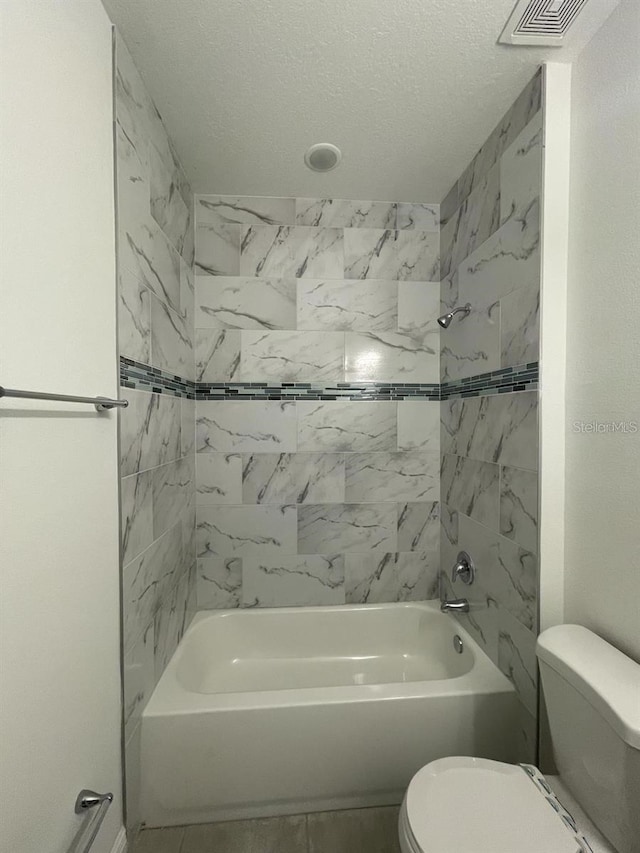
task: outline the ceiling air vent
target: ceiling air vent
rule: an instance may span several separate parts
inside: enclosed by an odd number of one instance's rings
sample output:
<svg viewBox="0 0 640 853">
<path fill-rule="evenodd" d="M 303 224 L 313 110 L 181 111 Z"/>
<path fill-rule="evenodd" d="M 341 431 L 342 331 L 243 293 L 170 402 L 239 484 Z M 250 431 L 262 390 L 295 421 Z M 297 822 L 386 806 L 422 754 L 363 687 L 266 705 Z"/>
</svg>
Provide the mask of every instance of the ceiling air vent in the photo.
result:
<svg viewBox="0 0 640 853">
<path fill-rule="evenodd" d="M 565 36 L 582 9 L 588 4 L 589 0 L 519 0 L 516 5 L 498 41 L 510 45 L 563 46 Z"/>
</svg>

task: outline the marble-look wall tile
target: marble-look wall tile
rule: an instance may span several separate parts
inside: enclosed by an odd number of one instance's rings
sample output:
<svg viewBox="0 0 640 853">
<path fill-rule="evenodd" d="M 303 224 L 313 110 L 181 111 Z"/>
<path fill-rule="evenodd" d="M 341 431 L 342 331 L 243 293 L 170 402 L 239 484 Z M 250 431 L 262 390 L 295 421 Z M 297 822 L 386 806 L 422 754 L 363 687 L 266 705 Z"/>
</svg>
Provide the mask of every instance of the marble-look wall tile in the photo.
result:
<svg viewBox="0 0 640 853">
<path fill-rule="evenodd" d="M 458 182 L 456 181 L 451 188 L 440 204 L 440 226 L 442 227 L 448 222 L 459 207 L 458 192 Z"/>
<path fill-rule="evenodd" d="M 459 518 L 459 513 L 441 501 L 438 508 L 440 520 L 439 555 L 440 577 L 440 584 L 444 595 L 444 588 L 443 584 L 445 578 L 450 584 L 450 575 L 452 566 L 455 564 L 459 549 L 458 540 Z"/>
<path fill-rule="evenodd" d="M 245 381 L 291 381 L 296 382 L 341 380 L 344 374 L 344 353 L 345 349 L 344 334 L 340 332 L 327 332 L 267 331 L 241 331 L 241 378 Z"/>
<path fill-rule="evenodd" d="M 402 231 L 367 229 L 345 229 L 344 234 L 344 251 L 345 277 L 357 279 L 384 279 L 430 281 L 438 280 L 440 276 L 439 265 L 439 235 L 434 232 L 407 230 Z"/>
<path fill-rule="evenodd" d="M 180 311 L 180 257 L 170 244 L 155 221 L 147 212 L 146 217 L 137 218 L 127 228 L 125 215 L 120 217 L 118 252 L 119 269 L 128 271 L 161 300 L 176 311 Z"/>
<path fill-rule="evenodd" d="M 196 324 L 198 328 L 215 329 L 225 328 L 236 329 L 296 329 L 296 279 L 225 277 L 196 276 Z"/>
<path fill-rule="evenodd" d="M 154 469 L 150 473 L 153 504 L 153 528 L 154 538 L 160 537 L 188 508 L 193 492 L 193 485 L 195 481 L 195 462 L 193 457 L 188 456 Z"/>
<path fill-rule="evenodd" d="M 195 476 L 192 481 L 187 503 L 181 515 L 181 520 L 183 531 L 183 550 L 181 570 L 181 574 L 188 572 L 193 568 L 193 573 L 190 582 L 193 587 L 192 591 L 195 598 L 195 587 L 196 579 L 195 570 L 196 552 L 195 541 L 196 519 Z M 195 472 L 195 456 L 190 459 L 191 465 L 191 471 Z"/>
<path fill-rule="evenodd" d="M 460 305 L 459 297 L 458 276 L 457 270 L 443 278 L 440 283 L 440 313 L 446 313 L 453 310 L 456 307 Z M 444 337 L 440 339 L 444 342 Z"/>
<path fill-rule="evenodd" d="M 329 199 L 297 198 L 296 203 L 296 224 L 305 226 L 345 228 L 355 228 L 359 227 L 383 229 L 396 228 L 396 203 L 390 202 Z"/>
<path fill-rule="evenodd" d="M 236 381 L 241 378 L 241 332 L 233 329 L 195 329 L 195 376 L 197 382 L 227 382 Z"/>
<path fill-rule="evenodd" d="M 257 225 L 255 226 L 242 226 L 240 272 L 242 276 L 271 277 L 322 278 L 337 279 L 343 277 L 344 258 L 343 233 L 341 229 Z"/>
<path fill-rule="evenodd" d="M 116 117 L 128 139 L 135 150 L 144 168 L 148 169 L 147 145 L 150 140 L 156 140 L 158 135 L 166 137 L 160 118 L 149 96 L 126 47 L 120 36 L 116 33 L 116 83 L 115 87 Z M 158 147 L 163 147 L 160 142 Z"/>
<path fill-rule="evenodd" d="M 298 451 L 344 451 L 363 452 L 395 450 L 397 438 L 396 404 L 392 402 L 362 402 L 331 401 L 327 402 L 298 402 Z"/>
<path fill-rule="evenodd" d="M 537 420 L 538 396 L 536 391 L 444 401 L 441 405 L 442 426 L 441 437 L 442 453 L 451 454 L 533 470 L 538 467 L 538 427 Z"/>
<path fill-rule="evenodd" d="M 441 362 L 440 373 L 443 381 L 450 381 L 499 369 L 502 365 L 501 360 L 501 301 L 486 300 L 483 295 L 476 295 L 469 315 L 456 317 L 449 328 L 441 335 Z"/>
<path fill-rule="evenodd" d="M 123 630 L 125 651 L 129 651 L 153 619 L 165 595 L 174 584 L 177 570 L 181 562 L 182 544 L 182 525 L 176 524 L 123 569 L 123 613 L 124 625 Z"/>
<path fill-rule="evenodd" d="M 485 302 L 501 299 L 513 290 L 525 288 L 539 291 L 540 281 L 540 231 L 539 204 L 537 199 L 525 209 L 517 212 L 460 264 L 458 271 L 459 298 L 461 303 L 470 302 L 474 306 L 479 293 Z"/>
<path fill-rule="evenodd" d="M 497 665 L 498 661 L 498 640 L 500 611 L 498 605 L 491 597 L 486 596 L 470 602 L 470 613 L 456 615 L 463 628 L 468 631 L 491 660 Z M 443 571 L 440 575 L 440 581 L 442 589 L 442 596 L 447 599 L 454 599 L 466 595 L 459 590 L 459 584 L 452 585 L 448 571 Z"/>
<path fill-rule="evenodd" d="M 176 460 L 182 455 L 181 438 L 181 416 L 180 399 L 162 395 L 127 389 L 128 407 L 120 411 L 120 468 L 121 476 L 126 476 Z"/>
<path fill-rule="evenodd" d="M 512 143 L 540 109 L 542 100 L 541 72 L 538 71 L 497 125 L 469 165 L 458 180 L 458 199 L 461 203 L 478 184 L 503 153 Z"/>
<path fill-rule="evenodd" d="M 500 496 L 500 534 L 536 554 L 538 550 L 538 477 L 537 472 L 506 466 L 501 469 Z"/>
<path fill-rule="evenodd" d="M 259 454 L 244 455 L 242 471 L 242 501 L 247 504 L 259 503 L 264 504 L 339 503 L 345 501 L 345 470 L 344 455 L 335 453 L 297 453 L 267 454 Z"/>
<path fill-rule="evenodd" d="M 295 402 L 279 401 L 198 401 L 196 408 L 196 443 L 197 451 L 246 452 L 296 452 L 296 406 Z"/>
<path fill-rule="evenodd" d="M 521 132 L 503 154 L 500 160 L 501 222 L 505 221 L 518 210 L 525 209 L 540 193 L 542 174 L 542 111 L 538 111 L 534 117 Z"/>
<path fill-rule="evenodd" d="M 187 230 L 185 236 L 181 255 L 185 263 L 188 267 L 192 275 L 195 261 L 195 224 L 193 198 L 192 198 L 189 206 L 190 216 L 190 226 Z"/>
<path fill-rule="evenodd" d="M 134 728 L 133 733 L 126 742 L 124 750 L 125 758 L 123 771 L 127 802 L 126 813 L 126 823 L 127 837 L 136 837 L 141 825 L 141 810 L 140 805 L 141 783 L 141 723 Z"/>
<path fill-rule="evenodd" d="M 515 753 L 514 760 L 520 763 L 536 764 L 538 753 L 537 744 L 538 739 L 537 732 L 537 718 L 519 701 L 516 710 Z"/>
<path fill-rule="evenodd" d="M 153 500 L 151 470 L 123 478 L 121 482 L 120 502 L 121 506 L 121 522 L 122 562 L 125 566 L 153 542 Z"/>
<path fill-rule="evenodd" d="M 461 205 L 456 213 L 441 230 L 441 254 L 443 259 L 450 259 L 449 263 L 443 263 L 441 267 L 442 276 L 448 275 L 479 246 L 493 234 L 500 224 L 500 177 L 499 166 L 495 165 L 486 175 Z"/>
<path fill-rule="evenodd" d="M 490 600 L 509 613 L 529 629 L 534 629 L 537 623 L 536 605 L 537 575 L 537 560 L 534 554 L 464 515 L 459 516 L 459 547 L 471 555 L 476 568 L 476 580 L 472 587 L 464 591 L 471 604 L 482 603 Z M 463 587 L 457 582 L 453 586 L 459 591 Z"/>
<path fill-rule="evenodd" d="M 144 167 L 148 168 L 147 155 L 147 144 L 150 133 L 150 127 L 155 109 L 138 72 L 122 39 L 118 36 L 116 42 L 116 80 L 115 92 L 116 114 L 118 121 Z"/>
<path fill-rule="evenodd" d="M 195 600 L 190 607 L 190 584 L 188 574 L 181 576 L 164 599 L 154 618 L 154 653 L 156 678 L 159 679 L 174 653 L 195 611 Z"/>
<path fill-rule="evenodd" d="M 198 555 L 202 566 L 212 561 L 211 606 L 248 606 L 344 602 L 344 580 L 332 592 L 308 576 L 308 566 L 347 553 L 366 553 L 372 548 L 391 555 L 395 569 L 388 569 L 373 595 L 423 598 L 437 582 L 438 421 L 437 404 L 332 400 L 266 404 L 255 401 L 205 401 L 197 403 L 198 499 Z M 240 267 L 225 275 L 219 257 L 237 257 L 212 246 L 210 265 L 196 282 L 196 363 L 199 375 L 220 382 L 222 375 L 203 372 L 221 330 L 237 335 L 240 368 L 238 381 L 349 381 L 352 375 L 345 371 L 346 340 L 361 363 L 365 350 L 379 360 L 376 373 L 357 372 L 357 380 L 438 382 L 439 244 L 437 205 L 402 204 L 401 226 L 396 224 L 396 203 L 296 200 L 296 220 L 288 219 L 290 208 L 259 207 L 263 200 L 205 196 L 197 199 L 197 225 L 228 236 L 235 227 L 241 229 Z M 343 244 L 351 231 L 364 235 L 381 272 L 345 269 Z M 261 509 L 292 514 L 297 523 L 293 546 L 279 527 L 252 513 Z M 241 560 L 243 581 L 229 579 L 224 560 Z M 239 496 L 237 464 L 241 454 L 244 476 Z M 350 465 L 349 494 L 346 486 L 345 463 Z M 381 237 L 381 258 L 375 257 L 376 245 Z M 199 250 L 198 259 L 207 267 L 207 260 Z M 406 557 L 395 558 L 406 547 Z M 232 371 L 223 371 L 228 382 Z"/>
<path fill-rule="evenodd" d="M 457 547 L 459 542 L 459 515 L 458 511 L 441 502 L 439 506 L 440 511 L 441 529 L 443 538 L 441 541 L 448 547 Z"/>
<path fill-rule="evenodd" d="M 258 557 L 243 559 L 242 580 L 243 605 L 247 607 L 315 606 L 345 604 L 344 577 L 344 559 L 343 555 L 270 557 Z"/>
<path fill-rule="evenodd" d="M 197 606 L 199 610 L 218 609 L 230 609 L 240 607 L 242 600 L 242 576 L 243 562 L 240 558 L 208 557 L 210 558 L 197 560 Z"/>
<path fill-rule="evenodd" d="M 537 361 L 539 357 L 539 318 L 540 296 L 539 291 L 531 289 L 521 289 L 510 293 L 501 300 L 501 322 L 500 326 L 501 338 L 501 366 L 505 367 L 519 365 Z"/>
<path fill-rule="evenodd" d="M 150 210 L 150 188 L 147 170 L 141 161 L 137 151 L 118 119 L 115 126 L 116 138 L 116 179 L 118 222 L 126 229 L 138 221 L 144 220 L 148 217 Z"/>
<path fill-rule="evenodd" d="M 182 397 L 180 401 L 181 411 L 181 455 L 186 456 L 194 453 L 195 449 L 195 419 L 196 405 L 195 400 L 189 400 Z"/>
<path fill-rule="evenodd" d="M 295 225 L 295 199 L 291 198 L 206 195 L 199 195 L 196 199 L 197 220 L 204 223 L 233 223 L 267 225 Z"/>
<path fill-rule="evenodd" d="M 438 596 L 437 558 L 433 555 L 416 552 L 411 553 L 359 554 L 347 554 L 345 560 L 345 587 L 347 603 L 371 604 L 384 602 L 425 600 L 434 598 Z"/>
<path fill-rule="evenodd" d="M 163 370 L 189 379 L 193 378 L 193 346 L 191 334 L 183 317 L 160 300 L 152 297 L 151 302 L 151 339 L 152 365 Z"/>
<path fill-rule="evenodd" d="M 535 755 L 537 590 L 537 468 L 538 464 L 537 391 L 443 401 L 441 405 L 442 493 L 440 539 L 442 593 L 448 597 L 468 597 L 472 610 L 458 619 L 513 682 L 521 702 L 523 725 L 518 724 L 521 761 Z M 540 225 L 541 77 L 538 73 L 500 122 L 441 204 L 441 311 L 470 302 L 472 313 L 441 334 L 441 376 L 444 381 L 539 360 Z M 469 589 L 451 581 L 448 573 L 459 549 L 468 550 L 477 566 L 476 583 Z"/>
<path fill-rule="evenodd" d="M 195 247 L 195 265 L 196 273 L 200 275 L 219 276 L 238 276 L 240 271 L 240 261 L 241 225 L 234 223 L 215 221 L 206 221 L 200 217 L 196 220 Z"/>
<path fill-rule="evenodd" d="M 436 402 L 412 401 L 399 401 L 398 406 L 398 449 L 403 451 L 420 450 L 438 451 L 440 447 L 440 439 L 438 425 L 440 417 L 440 403 Z"/>
<path fill-rule="evenodd" d="M 242 504 L 242 456 L 238 453 L 202 453 L 197 455 L 196 462 L 196 502 L 197 506 L 216 504 Z"/>
<path fill-rule="evenodd" d="M 441 489 L 442 499 L 447 505 L 495 530 L 499 528 L 499 466 L 459 456 L 443 455 L 441 473 Z"/>
<path fill-rule="evenodd" d="M 123 661 L 123 699 L 124 731 L 125 741 L 129 738 L 140 721 L 142 713 L 155 687 L 154 642 L 153 623 L 150 623 L 125 654 Z"/>
<path fill-rule="evenodd" d="M 296 508 L 292 506 L 249 506 L 202 506 L 197 509 L 196 544 L 198 559 L 214 556 L 262 557 L 296 553 Z"/>
<path fill-rule="evenodd" d="M 395 504 L 385 503 L 298 505 L 298 554 L 326 554 L 375 551 L 392 552 L 397 551 L 397 517 Z"/>
<path fill-rule="evenodd" d="M 512 681 L 525 708 L 533 715 L 537 715 L 537 663 L 535 650 L 536 634 L 504 610 L 499 610 L 498 664 L 503 673 Z"/>
<path fill-rule="evenodd" d="M 346 458 L 346 498 L 347 502 L 370 501 L 434 501 L 439 499 L 439 454 L 432 451 L 410 451 L 387 453 L 349 453 Z"/>
<path fill-rule="evenodd" d="M 412 552 L 417 551 L 432 554 L 437 556 L 439 551 L 440 521 L 439 501 L 419 502 L 399 503 L 398 508 L 398 551 L 403 552 Z"/>
<path fill-rule="evenodd" d="M 345 382 L 356 382 L 366 380 L 410 382 L 439 382 L 439 358 L 436 341 L 429 342 L 425 337 L 415 338 L 394 332 L 346 332 L 345 337 Z"/>
<path fill-rule="evenodd" d="M 151 335 L 150 294 L 146 287 L 128 269 L 121 269 L 118 275 L 118 333 L 119 355 L 147 364 L 151 364 Z"/>
<path fill-rule="evenodd" d="M 195 609 L 195 525 L 194 476 L 195 402 L 128 389 L 129 408 L 121 412 L 121 544 L 123 564 L 125 743 L 128 825 L 134 832 L 139 824 L 140 748 L 140 714 Z M 193 199 L 191 189 L 158 113 L 120 36 L 116 33 L 115 138 L 118 245 L 118 318 L 120 355 L 191 380 L 195 379 L 193 354 L 194 288 L 192 269 L 194 250 Z"/>
<path fill-rule="evenodd" d="M 151 214 L 163 231 L 175 249 L 182 254 L 187 233 L 191 227 L 191 211 L 178 190 L 178 177 L 175 171 L 168 168 L 155 146 L 152 143 L 149 147 L 150 192 L 150 208 Z"/>
<path fill-rule="evenodd" d="M 404 281 L 398 283 L 398 330 L 404 334 L 423 340 L 436 354 L 439 350 L 439 340 L 440 328 L 437 323 L 437 319 L 440 315 L 440 284 L 436 282 L 422 282 Z"/>
<path fill-rule="evenodd" d="M 327 280 L 299 279 L 297 289 L 297 329 L 337 331 L 390 331 L 397 329 L 398 317 L 398 283 L 390 280 Z"/>
<path fill-rule="evenodd" d="M 477 439 L 472 442 L 472 455 L 507 465 L 534 470 L 538 469 L 538 395 L 537 391 L 515 393 L 485 398 L 489 400 L 486 410 L 486 428 L 476 433 Z"/>
<path fill-rule="evenodd" d="M 412 229 L 426 231 L 438 232 L 440 227 L 440 206 L 436 204 L 410 203 L 401 202 L 397 206 L 397 221 L 396 228 L 399 230 Z"/>
<path fill-rule="evenodd" d="M 188 265 L 182 258 L 180 261 L 180 313 L 190 333 L 192 333 L 195 325 L 195 283 L 192 265 Z M 189 233 L 192 233 L 192 228 Z"/>
</svg>

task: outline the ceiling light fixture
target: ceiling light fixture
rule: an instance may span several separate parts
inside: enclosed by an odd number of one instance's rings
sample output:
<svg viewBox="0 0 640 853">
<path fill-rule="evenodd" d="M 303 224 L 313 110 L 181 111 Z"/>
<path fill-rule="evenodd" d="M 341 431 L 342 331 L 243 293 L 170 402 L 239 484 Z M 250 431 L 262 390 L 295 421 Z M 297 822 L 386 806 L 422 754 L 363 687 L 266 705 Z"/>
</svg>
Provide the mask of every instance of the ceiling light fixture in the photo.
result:
<svg viewBox="0 0 640 853">
<path fill-rule="evenodd" d="M 332 170 L 338 166 L 342 158 L 342 154 L 339 148 L 330 143 L 318 143 L 309 147 L 305 154 L 304 159 L 306 164 L 311 170 L 319 172 L 327 172 Z"/>
</svg>

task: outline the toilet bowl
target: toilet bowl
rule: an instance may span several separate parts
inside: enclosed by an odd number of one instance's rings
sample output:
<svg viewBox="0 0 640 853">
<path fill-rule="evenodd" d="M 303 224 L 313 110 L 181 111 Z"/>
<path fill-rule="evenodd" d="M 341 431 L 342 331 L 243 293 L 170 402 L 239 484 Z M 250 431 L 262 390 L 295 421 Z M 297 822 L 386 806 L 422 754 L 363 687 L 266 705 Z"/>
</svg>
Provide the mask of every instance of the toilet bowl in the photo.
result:
<svg viewBox="0 0 640 853">
<path fill-rule="evenodd" d="M 556 780 L 547 781 L 537 768 L 471 757 L 447 757 L 427 764 L 410 781 L 399 816 L 399 836 L 402 853 L 602 853 L 640 853 L 640 666 L 582 626 L 564 625 L 548 629 L 538 639 L 537 650 L 554 760 L 560 775 Z"/>
</svg>

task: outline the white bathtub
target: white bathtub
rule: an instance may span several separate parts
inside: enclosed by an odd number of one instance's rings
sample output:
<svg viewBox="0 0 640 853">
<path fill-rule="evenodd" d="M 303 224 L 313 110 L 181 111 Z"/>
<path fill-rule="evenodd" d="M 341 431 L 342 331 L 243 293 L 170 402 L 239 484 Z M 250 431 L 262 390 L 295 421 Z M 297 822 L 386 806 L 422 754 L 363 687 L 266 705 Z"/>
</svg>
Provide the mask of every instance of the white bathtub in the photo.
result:
<svg viewBox="0 0 640 853">
<path fill-rule="evenodd" d="M 449 755 L 464 754 L 512 761 L 512 744 L 505 733 L 515 730 L 515 694 L 511 684 L 453 619 L 439 612 L 437 602 L 382 605 L 200 612 L 183 638 L 143 713 L 141 772 L 142 818 L 151 827 L 342 808 L 399 803 L 411 776 L 426 762 Z M 458 634 L 465 644 L 461 655 L 454 650 L 453 637 Z"/>
</svg>

